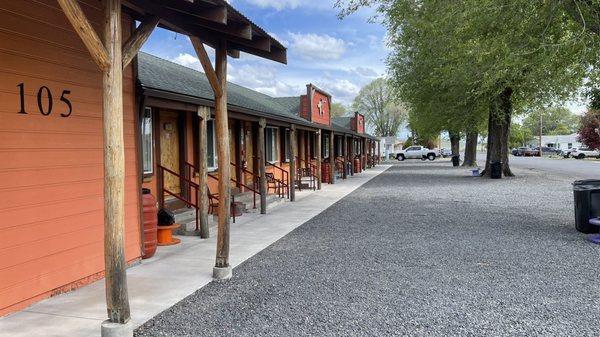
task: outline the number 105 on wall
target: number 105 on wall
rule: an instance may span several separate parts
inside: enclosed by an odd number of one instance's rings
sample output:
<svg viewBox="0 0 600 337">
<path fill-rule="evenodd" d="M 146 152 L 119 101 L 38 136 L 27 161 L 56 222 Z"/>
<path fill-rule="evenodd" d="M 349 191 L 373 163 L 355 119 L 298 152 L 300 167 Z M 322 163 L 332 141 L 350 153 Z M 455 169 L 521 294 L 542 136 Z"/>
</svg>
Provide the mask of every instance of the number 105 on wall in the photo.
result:
<svg viewBox="0 0 600 337">
<path fill-rule="evenodd" d="M 46 86 L 42 86 L 37 91 L 37 106 L 40 114 L 48 116 L 53 113 L 54 103 L 54 98 L 50 89 Z M 71 94 L 70 90 L 63 90 L 59 99 L 62 103 L 60 114 L 61 117 L 69 117 L 72 113 L 72 105 L 68 97 Z M 17 112 L 21 114 L 26 114 L 31 113 L 25 109 L 25 94 L 26 88 L 23 82 L 16 86 L 19 88 L 20 102 L 20 110 Z"/>
</svg>

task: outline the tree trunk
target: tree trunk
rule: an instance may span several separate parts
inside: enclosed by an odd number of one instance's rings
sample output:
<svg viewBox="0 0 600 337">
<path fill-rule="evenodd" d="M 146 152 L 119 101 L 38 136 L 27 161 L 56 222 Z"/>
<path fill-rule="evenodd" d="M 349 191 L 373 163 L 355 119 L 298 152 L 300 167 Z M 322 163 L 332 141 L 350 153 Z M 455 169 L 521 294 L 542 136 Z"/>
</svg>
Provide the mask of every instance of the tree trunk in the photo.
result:
<svg viewBox="0 0 600 337">
<path fill-rule="evenodd" d="M 466 135 L 466 144 L 465 148 L 463 166 L 468 167 L 472 167 L 477 166 L 476 156 L 477 152 L 477 146 L 478 132 L 468 132 Z"/>
<path fill-rule="evenodd" d="M 450 140 L 451 144 L 451 148 L 452 156 L 459 156 L 460 154 L 460 133 L 456 132 L 449 131 Z"/>
<path fill-rule="evenodd" d="M 510 169 L 508 155 L 508 137 L 512 112 L 512 104 L 511 100 L 512 94 L 512 88 L 507 87 L 494 99 L 490 106 L 488 128 L 488 135 L 487 154 L 485 170 L 481 175 L 490 175 L 491 169 L 491 163 L 499 161 L 502 162 L 503 172 L 503 176 L 514 176 Z"/>
</svg>

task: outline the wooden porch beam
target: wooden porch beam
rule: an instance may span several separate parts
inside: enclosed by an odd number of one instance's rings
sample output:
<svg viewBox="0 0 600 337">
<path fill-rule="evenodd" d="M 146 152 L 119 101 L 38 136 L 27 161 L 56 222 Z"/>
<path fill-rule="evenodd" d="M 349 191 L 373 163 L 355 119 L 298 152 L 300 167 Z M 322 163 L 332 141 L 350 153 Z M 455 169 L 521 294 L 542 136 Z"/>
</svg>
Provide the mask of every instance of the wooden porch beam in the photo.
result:
<svg viewBox="0 0 600 337">
<path fill-rule="evenodd" d="M 259 177 L 259 185 L 261 197 L 260 196 L 261 201 L 260 210 L 261 214 L 266 214 L 267 202 L 266 195 L 267 197 L 267 192 L 266 169 L 265 144 L 265 140 L 266 118 L 260 118 L 259 121 L 258 135 L 257 154 Z"/>
<path fill-rule="evenodd" d="M 209 57 L 203 44 L 199 38 L 195 36 L 190 36 L 190 39 L 205 73 L 208 80 L 212 88 L 216 98 L 222 97 L 223 93 L 222 87 L 219 79 L 213 67 Z"/>
<path fill-rule="evenodd" d="M 341 136 L 343 140 L 342 143 L 342 147 L 343 165 L 343 179 L 347 179 L 347 175 L 348 151 L 348 140 L 346 135 L 345 134 Z"/>
<path fill-rule="evenodd" d="M 354 160 L 355 154 L 355 140 L 353 136 L 352 135 L 349 139 L 349 149 L 350 155 L 349 153 L 350 166 L 351 170 L 350 171 L 351 176 L 355 175 L 354 174 L 354 170 L 355 170 L 354 166 L 355 158 Z"/>
<path fill-rule="evenodd" d="M 126 68 L 133 59 L 137 54 L 142 46 L 147 40 L 151 34 L 158 25 L 160 20 L 157 16 L 148 16 L 132 34 L 123 46 L 123 68 Z"/>
<path fill-rule="evenodd" d="M 329 170 L 330 175 L 329 180 L 330 178 L 330 184 L 334 184 L 335 182 L 335 163 L 336 158 L 335 155 L 335 139 L 334 132 L 330 130 L 329 135 L 329 156 L 330 172 Z"/>
<path fill-rule="evenodd" d="M 296 125 L 292 124 L 290 127 L 290 144 L 289 142 L 290 150 L 289 149 L 290 157 L 290 171 L 289 175 L 290 181 L 289 180 L 290 197 L 290 201 L 295 201 L 295 194 L 296 174 L 297 166 L 296 162 L 297 150 Z"/>
<path fill-rule="evenodd" d="M 317 181 L 317 188 L 319 191 L 322 187 L 322 130 L 317 130 L 316 133 L 315 158 L 316 156 L 316 167 L 317 173 L 316 171 Z"/>
<path fill-rule="evenodd" d="M 199 106 L 197 110 L 199 118 L 198 144 L 199 172 L 199 184 L 197 200 L 199 201 L 198 223 L 200 224 L 200 237 L 204 239 L 210 237 L 208 218 L 208 211 L 209 205 L 207 184 L 208 184 L 207 150 L 207 144 L 208 140 L 207 135 L 207 122 L 210 117 L 210 108 L 205 106 Z"/>
<path fill-rule="evenodd" d="M 102 71 L 106 71 L 109 67 L 111 62 L 110 62 L 107 49 L 100 39 L 76 0 L 58 0 L 58 3 L 68 19 L 90 53 L 92 58 L 94 61 Z"/>
<path fill-rule="evenodd" d="M 113 323 L 127 323 L 130 319 L 130 310 L 128 295 L 125 254 L 124 206 L 125 170 L 123 120 L 123 79 L 122 56 L 122 33 L 121 0 L 105 0 L 105 6 L 104 49 L 107 53 L 108 65 L 103 74 L 103 122 L 104 156 L 104 247 L 107 309 L 109 320 Z"/>
<path fill-rule="evenodd" d="M 218 156 L 219 178 L 218 188 L 219 194 L 217 247 L 215 268 L 219 269 L 230 269 L 229 260 L 230 232 L 230 215 L 231 193 L 230 183 L 231 175 L 229 168 L 230 166 L 230 147 L 227 106 L 227 41 L 221 40 L 216 50 L 216 67 L 215 72 L 220 90 L 220 96 L 215 91 L 215 117 L 217 152 Z M 224 275 L 217 275 L 216 270 L 214 276 L 221 278 L 227 278 L 231 277 L 230 271 Z"/>
</svg>

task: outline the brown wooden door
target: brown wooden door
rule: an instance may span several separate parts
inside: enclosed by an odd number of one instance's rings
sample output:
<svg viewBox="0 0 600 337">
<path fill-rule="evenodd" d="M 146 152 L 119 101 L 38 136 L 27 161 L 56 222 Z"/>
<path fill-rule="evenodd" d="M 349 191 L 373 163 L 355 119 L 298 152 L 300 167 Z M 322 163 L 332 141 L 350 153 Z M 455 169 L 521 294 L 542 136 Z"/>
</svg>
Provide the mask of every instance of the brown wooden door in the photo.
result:
<svg viewBox="0 0 600 337">
<path fill-rule="evenodd" d="M 159 114 L 160 130 L 160 161 L 162 166 L 170 170 L 179 174 L 180 172 L 180 146 L 179 113 L 175 111 L 161 110 Z M 176 194 L 181 194 L 180 178 L 165 171 L 164 180 L 164 185 L 165 189 Z M 165 198 L 169 198 L 171 196 L 165 193 Z"/>
</svg>

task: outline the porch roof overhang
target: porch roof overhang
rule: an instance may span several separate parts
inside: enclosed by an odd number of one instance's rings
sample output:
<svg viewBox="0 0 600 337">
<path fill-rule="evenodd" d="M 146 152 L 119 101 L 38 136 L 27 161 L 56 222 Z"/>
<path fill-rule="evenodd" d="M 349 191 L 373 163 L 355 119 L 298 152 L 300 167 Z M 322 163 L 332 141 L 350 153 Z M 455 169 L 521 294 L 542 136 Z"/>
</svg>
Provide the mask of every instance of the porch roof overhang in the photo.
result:
<svg viewBox="0 0 600 337">
<path fill-rule="evenodd" d="M 219 41 L 226 41 L 228 47 L 227 51 L 230 57 L 239 57 L 239 51 L 285 64 L 287 63 L 287 50 L 282 44 L 272 37 L 261 28 L 234 8 L 224 0 L 124 0 L 123 5 L 128 14 L 138 21 L 142 21 L 149 16 L 155 16 L 160 19 L 159 26 L 185 35 L 198 37 L 203 43 L 214 48 L 218 45 Z"/>
</svg>

